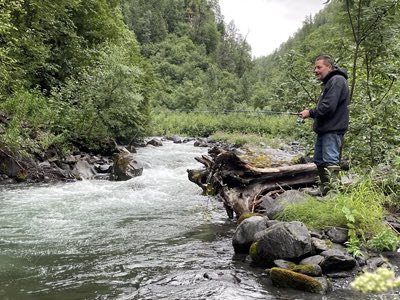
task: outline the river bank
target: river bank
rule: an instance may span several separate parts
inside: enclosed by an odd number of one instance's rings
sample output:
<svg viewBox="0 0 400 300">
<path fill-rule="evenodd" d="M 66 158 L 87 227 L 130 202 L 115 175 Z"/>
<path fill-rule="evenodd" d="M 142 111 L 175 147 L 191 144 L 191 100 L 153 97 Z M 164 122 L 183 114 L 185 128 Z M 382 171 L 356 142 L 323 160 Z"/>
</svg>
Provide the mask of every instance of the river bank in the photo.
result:
<svg viewBox="0 0 400 300">
<path fill-rule="evenodd" d="M 143 175 L 128 181 L 83 180 L 74 182 L 62 183 L 4 185 L 0 187 L 1 191 L 0 227 L 2 238 L 0 246 L 3 269 L 0 273 L 1 296 L 6 299 L 83 299 L 250 299 L 322 299 L 320 295 L 274 287 L 267 277 L 264 269 L 250 266 L 248 256 L 235 254 L 231 242 L 237 223 L 228 219 L 221 202 L 213 197 L 201 195 L 202 190 L 187 179 L 186 169 L 201 167 L 193 158 L 207 153 L 207 147 L 194 147 L 194 141 L 180 144 L 166 140 L 161 147 L 150 146 L 137 149 L 136 157 L 143 165 Z M 334 293 L 326 295 L 323 299 L 374 299 L 374 296 L 363 296 L 338 283 L 334 288 Z"/>
</svg>

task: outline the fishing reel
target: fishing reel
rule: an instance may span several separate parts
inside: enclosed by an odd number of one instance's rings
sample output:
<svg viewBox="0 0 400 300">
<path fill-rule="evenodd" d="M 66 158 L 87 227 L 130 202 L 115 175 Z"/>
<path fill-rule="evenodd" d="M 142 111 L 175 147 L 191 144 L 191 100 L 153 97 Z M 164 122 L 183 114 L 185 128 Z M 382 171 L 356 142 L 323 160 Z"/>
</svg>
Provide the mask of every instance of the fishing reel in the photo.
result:
<svg viewBox="0 0 400 300">
<path fill-rule="evenodd" d="M 306 122 L 305 121 L 302 117 L 299 116 L 296 121 L 296 123 L 300 125 Z"/>
</svg>

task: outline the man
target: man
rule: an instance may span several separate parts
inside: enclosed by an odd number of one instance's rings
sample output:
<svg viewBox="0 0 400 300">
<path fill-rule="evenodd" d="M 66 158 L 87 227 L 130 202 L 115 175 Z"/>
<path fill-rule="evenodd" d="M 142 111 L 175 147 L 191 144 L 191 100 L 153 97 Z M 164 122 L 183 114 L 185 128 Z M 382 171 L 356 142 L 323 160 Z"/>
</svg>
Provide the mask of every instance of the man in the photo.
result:
<svg viewBox="0 0 400 300">
<path fill-rule="evenodd" d="M 341 149 L 343 141 L 343 137 L 348 128 L 349 118 L 349 90 L 347 82 L 347 74 L 345 70 L 335 67 L 333 59 L 329 56 L 325 55 L 321 55 L 316 58 L 314 71 L 316 78 L 323 83 L 323 89 L 321 93 L 316 107 L 312 109 L 305 109 L 300 114 L 303 119 L 310 117 L 314 119 L 313 129 L 317 135 L 314 154 L 314 162 L 317 166 L 321 184 L 318 190 L 309 194 L 325 196 L 329 190 L 331 180 L 336 177 L 340 169 L 339 165 L 341 156 Z"/>
</svg>

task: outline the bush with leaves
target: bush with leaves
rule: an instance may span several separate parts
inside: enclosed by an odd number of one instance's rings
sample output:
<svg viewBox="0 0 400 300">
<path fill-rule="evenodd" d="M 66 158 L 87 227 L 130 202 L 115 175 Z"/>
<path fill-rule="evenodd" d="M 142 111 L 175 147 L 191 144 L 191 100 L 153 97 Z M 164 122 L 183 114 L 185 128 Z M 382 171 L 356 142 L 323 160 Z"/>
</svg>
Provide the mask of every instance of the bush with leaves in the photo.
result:
<svg viewBox="0 0 400 300">
<path fill-rule="evenodd" d="M 99 148 L 103 142 L 113 138 L 124 141 L 128 141 L 134 137 L 139 137 L 144 134 L 148 120 L 148 111 L 149 99 L 146 93 L 146 84 L 151 85 L 151 79 L 145 73 L 144 67 L 137 62 L 139 53 L 134 42 L 129 40 L 116 45 L 106 45 L 99 53 L 99 60 L 95 67 L 82 72 L 78 78 L 71 78 L 63 88 L 53 95 L 53 101 L 59 104 L 58 112 L 60 117 L 60 122 L 53 127 L 56 132 L 62 132 L 67 131 L 72 141 L 80 141 L 86 143 L 88 147 Z"/>
</svg>

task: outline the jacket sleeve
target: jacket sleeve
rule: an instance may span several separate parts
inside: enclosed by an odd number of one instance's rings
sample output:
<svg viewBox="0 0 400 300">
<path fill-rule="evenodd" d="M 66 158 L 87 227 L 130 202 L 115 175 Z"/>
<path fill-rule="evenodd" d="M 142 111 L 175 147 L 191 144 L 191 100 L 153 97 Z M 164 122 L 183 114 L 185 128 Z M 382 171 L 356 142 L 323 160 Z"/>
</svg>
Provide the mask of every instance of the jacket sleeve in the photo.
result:
<svg viewBox="0 0 400 300">
<path fill-rule="evenodd" d="M 334 76 L 329 82 L 325 88 L 319 100 L 316 108 L 310 110 L 310 117 L 313 118 L 322 119 L 331 115 L 335 112 L 340 99 L 345 82 L 344 77 L 342 81 L 342 76 Z"/>
</svg>

